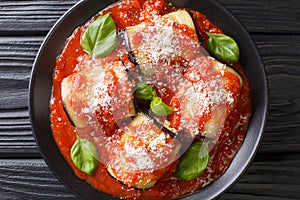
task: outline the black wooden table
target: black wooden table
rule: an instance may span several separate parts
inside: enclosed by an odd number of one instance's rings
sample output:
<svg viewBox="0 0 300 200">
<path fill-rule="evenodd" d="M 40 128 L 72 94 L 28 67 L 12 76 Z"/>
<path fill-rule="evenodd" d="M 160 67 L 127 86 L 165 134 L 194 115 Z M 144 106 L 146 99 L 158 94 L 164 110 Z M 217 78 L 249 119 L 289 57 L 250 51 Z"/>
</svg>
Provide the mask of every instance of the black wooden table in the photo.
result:
<svg viewBox="0 0 300 200">
<path fill-rule="evenodd" d="M 250 33 L 256 44 L 264 62 L 268 77 L 270 100 L 269 113 L 267 127 L 258 153 L 250 167 L 237 183 L 219 199 L 242 200 L 269 200 L 300 199 L 300 0 L 281 1 L 277 0 L 218 0 L 237 17 Z M 33 62 L 37 52 L 45 36 L 51 27 L 65 11 L 75 4 L 77 0 L 25 0 L 21 1 L 1 0 L 0 5 L 0 199 L 76 199 L 75 195 L 61 184 L 48 168 L 40 154 L 32 133 L 30 123 L 28 111 L 28 86 Z"/>
</svg>

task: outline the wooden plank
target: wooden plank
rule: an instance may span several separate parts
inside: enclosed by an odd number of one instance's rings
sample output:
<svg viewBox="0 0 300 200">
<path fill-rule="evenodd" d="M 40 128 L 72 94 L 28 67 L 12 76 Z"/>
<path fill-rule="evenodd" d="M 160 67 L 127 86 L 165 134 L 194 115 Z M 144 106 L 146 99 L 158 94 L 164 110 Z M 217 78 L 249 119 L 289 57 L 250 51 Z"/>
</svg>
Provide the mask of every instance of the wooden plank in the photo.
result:
<svg viewBox="0 0 300 200">
<path fill-rule="evenodd" d="M 254 37 L 255 41 L 263 59 L 268 76 L 269 90 L 269 113 L 266 132 L 264 136 L 260 153 L 295 152 L 300 152 L 300 136 L 299 138 L 300 130 L 300 66 L 299 68 L 300 59 L 299 55 L 300 49 L 300 36 L 277 36 L 270 39 L 270 35 L 260 35 Z"/>
<path fill-rule="evenodd" d="M 298 178 L 300 175 L 300 160 L 299 156 L 294 156 L 279 160 L 275 158 L 270 158 L 266 161 L 254 161 L 252 164 L 238 182 L 227 192 L 219 200 L 231 199 L 229 200 L 252 200 L 263 199 L 288 200 L 297 199 L 300 195 L 299 189 L 300 181 Z M 51 199 L 55 198 L 66 199 L 75 199 L 74 194 L 63 186 L 49 170 L 44 161 L 40 159 L 27 159 L 20 160 L 0 159 L 0 193 L 4 199 L 18 199 L 18 197 L 33 199 Z"/>
<path fill-rule="evenodd" d="M 8 110 L 0 110 L 0 157 L 24 157 L 25 154 L 28 157 L 40 157 L 40 154 L 32 133 L 31 128 L 27 107 L 23 109 L 15 109 L 14 111 Z"/>
<path fill-rule="evenodd" d="M 0 100 L 0 109 L 8 109 L 27 108 L 28 102 L 28 88 L 31 71 L 34 59 L 41 44 L 44 37 L 1 37 L 0 40 Z"/>
<path fill-rule="evenodd" d="M 61 184 L 48 168 L 44 161 L 40 159 L 28 159 L 24 160 L 0 160 L 0 189 L 1 199 L 18 199 L 21 197 L 23 199 L 72 199 L 76 198 L 72 193 Z"/>
<path fill-rule="evenodd" d="M 219 200 L 244 200 L 259 199 L 266 200 L 270 199 L 281 200 L 290 200 L 299 199 L 300 195 L 299 186 L 300 188 L 300 182 L 299 178 L 300 174 L 300 158 L 298 154 L 281 154 L 263 155 L 259 154 L 254 160 L 250 166 L 235 185 L 226 193 Z"/>
<path fill-rule="evenodd" d="M 266 1 L 252 0 L 245 0 L 241 1 L 237 0 L 217 0 L 237 17 L 241 22 L 250 32 L 261 33 L 281 33 L 300 34 L 300 1 L 296 0 L 283 1 L 271 0 Z M 60 17 L 79 0 L 53 0 L 49 1 L 45 0 L 35 1 L 31 0 L 25 1 L 0 1 L 0 35 L 45 35 L 49 30 Z"/>
<path fill-rule="evenodd" d="M 225 7 L 234 14 L 237 19 L 251 32 L 256 33 L 271 33 L 294 34 L 300 34 L 300 11 L 299 13 L 300 5 L 300 1 L 296 0 L 281 1 L 275 0 L 242 0 L 217 0 Z"/>
<path fill-rule="evenodd" d="M 41 1 L 35 1 L 31 0 L 27 1 L 12 1 L 6 0 L 0 2 L 0 35 L 45 35 L 60 17 L 79 0 L 53 0 L 49 1 L 45 0 Z"/>
<path fill-rule="evenodd" d="M 262 56 L 268 75 L 270 92 L 270 109 L 267 127 L 259 153 L 300 152 L 300 111 L 300 69 L 299 65 L 300 61 L 300 41 L 300 36 L 288 36 L 280 35 L 271 38 L 269 35 L 252 35 Z M 44 37 L 0 37 L 0 147 L 0 156 L 10 152 L 12 157 L 18 155 L 40 156 L 30 129 L 30 123 L 27 109 L 28 101 L 28 85 L 32 64 L 40 45 Z M 289 88 L 293 88 L 292 92 Z"/>
<path fill-rule="evenodd" d="M 28 89 L 30 76 L 34 59 L 41 44 L 44 37 L 1 37 L 0 40 L 0 157 L 21 157 L 25 155 L 29 157 L 40 157 L 40 154 L 32 133 L 31 128 L 28 111 Z"/>
</svg>

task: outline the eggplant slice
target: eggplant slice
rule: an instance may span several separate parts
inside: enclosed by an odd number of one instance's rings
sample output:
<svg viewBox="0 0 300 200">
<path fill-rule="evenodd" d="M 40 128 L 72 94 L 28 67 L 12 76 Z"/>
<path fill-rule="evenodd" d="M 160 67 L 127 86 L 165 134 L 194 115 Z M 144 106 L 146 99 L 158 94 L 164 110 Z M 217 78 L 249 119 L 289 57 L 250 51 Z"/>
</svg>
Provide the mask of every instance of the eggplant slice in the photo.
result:
<svg viewBox="0 0 300 200">
<path fill-rule="evenodd" d="M 77 128 L 83 128 L 88 124 L 97 125 L 100 119 L 103 123 L 110 122 L 112 118 L 116 122 L 127 117 L 136 115 L 134 108 L 132 98 L 133 100 L 132 89 L 135 85 L 127 79 L 128 77 L 122 62 L 116 61 L 103 65 L 100 61 L 94 60 L 87 60 L 78 67 L 86 70 L 80 70 L 63 79 L 61 89 L 62 101 L 69 117 Z M 97 118 L 97 113 L 104 113 L 105 115 Z M 107 127 L 112 124 L 107 123 Z"/>
<path fill-rule="evenodd" d="M 160 124 L 168 124 L 168 131 L 172 130 L 170 135 L 163 131 L 166 125 L 159 126 L 156 120 L 143 113 L 138 114 L 129 125 L 128 131 L 125 132 L 121 138 L 121 145 L 112 150 L 112 158 L 107 166 L 108 172 L 115 178 L 126 185 L 141 189 L 147 189 L 153 186 L 156 181 L 160 179 L 170 166 L 171 162 L 163 167 L 158 168 L 151 162 L 151 158 L 144 152 L 149 152 L 149 147 L 159 136 L 163 136 L 174 142 L 173 146 L 175 154 L 171 156 L 172 161 L 187 149 L 194 138 L 200 135 L 205 135 L 206 138 L 215 139 L 219 136 L 228 113 L 232 111 L 235 105 L 235 99 L 238 95 L 243 83 L 241 76 L 231 68 L 208 56 L 205 50 L 201 47 L 197 38 L 182 34 L 171 25 L 174 23 L 185 25 L 196 32 L 194 24 L 188 12 L 183 10 L 180 10 L 161 17 L 161 21 L 154 26 L 143 23 L 130 27 L 126 27 L 126 33 L 123 29 L 120 37 L 124 40 L 125 48 L 128 52 L 130 59 L 136 66 L 141 73 L 143 80 L 152 84 L 158 88 L 162 85 L 171 89 L 174 93 L 173 99 L 179 100 L 180 108 L 175 110 L 170 122 L 166 121 Z M 170 65 L 172 61 L 178 57 L 182 58 L 188 62 L 188 66 L 180 66 L 181 68 L 186 67 L 183 71 L 179 70 Z M 175 127 L 172 123 L 173 118 L 180 116 L 180 125 Z M 146 142 L 140 139 L 148 135 L 150 139 Z M 144 122 L 151 122 L 147 125 L 152 128 L 145 128 Z M 144 127 L 141 136 L 137 129 Z M 170 75 L 167 71 L 171 72 L 171 79 L 165 79 Z M 181 138 L 189 138 L 188 141 L 182 141 Z M 184 134 L 189 136 L 182 136 Z"/>
<path fill-rule="evenodd" d="M 111 159 L 107 166 L 107 169 L 111 176 L 115 177 L 116 179 L 125 184 L 140 189 L 147 189 L 153 186 L 157 180 L 158 180 L 167 172 L 168 172 L 173 162 L 178 159 L 178 154 L 180 147 L 180 143 L 158 128 L 149 117 L 142 113 L 139 113 L 128 126 L 125 132 L 121 137 L 120 142 L 118 139 L 115 144 L 112 142 L 109 148 L 110 156 Z"/>
<path fill-rule="evenodd" d="M 149 189 L 166 173 L 174 168 L 175 161 L 189 146 L 195 137 L 204 136 L 216 140 L 221 132 L 225 119 L 235 106 L 236 100 L 243 84 L 241 76 L 231 68 L 208 56 L 207 52 L 201 47 L 193 21 L 188 12 L 183 9 L 160 17 L 155 26 L 142 23 L 135 26 L 127 27 L 125 31 L 119 31 L 119 36 L 123 41 L 123 46 L 129 56 L 129 60 L 137 67 L 141 77 L 130 78 L 130 70 L 125 67 L 120 60 L 104 64 L 95 60 L 89 60 L 82 64 L 84 70 L 80 70 L 65 78 L 62 82 L 62 100 L 68 115 L 77 128 L 84 128 L 87 124 L 94 125 L 104 125 L 108 126 L 130 116 L 134 119 L 122 128 L 121 133 L 110 137 L 111 141 L 107 144 L 109 160 L 107 164 L 107 170 L 111 176 L 126 185 L 140 189 Z M 136 113 L 133 97 L 134 81 L 142 80 L 153 85 L 159 90 L 164 87 L 169 89 L 174 94 L 170 102 L 175 111 L 168 119 L 161 123 L 143 113 Z M 176 28 L 173 24 L 184 26 L 196 33 L 189 35 Z M 173 106 L 173 102 L 177 102 L 177 107 Z M 188 141 L 180 140 L 188 137 Z M 110 122 L 112 117 L 115 122 Z M 100 112 L 100 118 L 96 117 Z M 106 120 L 105 116 L 109 116 Z"/>
<path fill-rule="evenodd" d="M 130 49 L 144 77 L 145 81 L 157 87 L 167 88 L 174 93 L 174 101 L 177 100 L 180 104 L 180 110 L 174 113 L 181 116 L 181 123 L 177 125 L 172 124 L 175 129 L 179 130 L 183 130 L 192 136 L 201 135 L 206 135 L 210 138 L 216 138 L 221 131 L 224 122 L 229 113 L 233 110 L 236 104 L 236 99 L 239 95 L 243 82 L 241 76 L 233 69 L 209 56 L 207 52 L 202 48 L 198 40 L 192 36 L 197 35 L 193 21 L 188 12 L 184 10 L 179 10 L 162 16 L 154 26 L 143 23 L 126 28 Z M 185 34 L 173 24 L 185 25 L 196 33 L 191 36 Z M 176 63 L 179 58 L 183 61 Z"/>
</svg>

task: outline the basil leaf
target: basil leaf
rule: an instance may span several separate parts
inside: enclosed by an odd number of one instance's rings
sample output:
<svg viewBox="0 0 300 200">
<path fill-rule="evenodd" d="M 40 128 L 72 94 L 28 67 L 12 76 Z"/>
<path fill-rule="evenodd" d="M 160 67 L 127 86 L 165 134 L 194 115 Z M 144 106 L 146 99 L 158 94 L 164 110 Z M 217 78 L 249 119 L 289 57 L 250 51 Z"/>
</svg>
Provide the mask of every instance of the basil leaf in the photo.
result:
<svg viewBox="0 0 300 200">
<path fill-rule="evenodd" d="M 222 34 L 217 34 L 207 33 L 210 37 L 207 41 L 207 49 L 211 55 L 220 60 L 227 61 L 238 62 L 239 60 L 239 54 L 240 54 L 238 45 L 237 44 L 234 40 L 234 39 L 226 35 Z"/>
<path fill-rule="evenodd" d="M 177 178 L 181 180 L 185 180 L 188 181 L 196 178 L 200 176 L 204 171 L 208 164 L 209 160 L 209 154 L 208 143 L 204 142 L 194 142 L 189 148 L 182 156 L 178 165 L 174 173 Z"/>
<path fill-rule="evenodd" d="M 147 100 L 151 100 L 150 107 L 153 113 L 158 116 L 165 116 L 170 114 L 173 112 L 173 108 L 164 103 L 161 98 L 156 96 L 157 95 L 155 90 L 149 85 L 145 83 L 141 82 L 140 82 L 136 84 L 135 91 L 135 96 L 140 99 Z"/>
<path fill-rule="evenodd" d="M 94 143 L 91 142 L 85 139 L 82 139 L 78 136 L 76 141 L 73 145 L 71 149 L 71 158 L 76 167 L 80 170 L 84 172 L 89 175 L 92 175 L 96 169 L 98 165 L 98 155 L 97 150 L 94 144 Z"/>
<path fill-rule="evenodd" d="M 150 106 L 150 107 L 153 113 L 158 116 L 165 116 L 171 114 L 173 112 L 173 108 L 164 103 L 160 97 L 156 97 L 151 101 Z"/>
<path fill-rule="evenodd" d="M 116 31 L 116 26 L 110 14 L 109 13 L 102 16 L 101 16 L 95 20 L 95 21 L 88 25 L 87 29 L 86 29 L 81 38 L 81 46 L 83 47 L 84 51 L 90 54 L 92 58 L 102 58 L 109 55 L 116 47 L 117 45 L 118 39 Z"/>
<path fill-rule="evenodd" d="M 140 82 L 136 84 L 135 91 L 135 96 L 140 99 L 147 100 L 153 100 L 155 96 L 156 98 L 156 93 L 154 89 L 149 85 L 145 83 L 141 82 Z"/>
</svg>

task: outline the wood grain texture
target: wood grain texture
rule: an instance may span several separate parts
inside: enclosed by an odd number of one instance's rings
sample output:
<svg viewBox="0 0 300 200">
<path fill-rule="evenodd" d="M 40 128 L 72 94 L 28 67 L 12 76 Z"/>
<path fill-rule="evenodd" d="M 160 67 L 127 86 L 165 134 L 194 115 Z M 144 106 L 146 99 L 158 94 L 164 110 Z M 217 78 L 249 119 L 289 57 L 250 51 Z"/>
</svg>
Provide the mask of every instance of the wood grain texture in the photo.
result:
<svg viewBox="0 0 300 200">
<path fill-rule="evenodd" d="M 49 170 L 47 166 L 42 159 L 27 159 L 25 160 L 0 160 L 0 189 L 1 199 L 21 199 L 36 199 L 72 199 L 77 198 L 69 190 L 65 188 Z"/>
<path fill-rule="evenodd" d="M 217 0 L 236 16 L 251 34 L 261 54 L 268 76 L 270 100 L 268 121 L 265 133 L 258 153 L 248 170 L 234 186 L 219 199 L 224 200 L 293 200 L 300 199 L 300 75 L 300 0 L 294 0 L 284 1 L 274 0 Z M 58 181 L 42 159 L 32 133 L 30 123 L 28 111 L 28 86 L 33 62 L 37 52 L 46 34 L 57 20 L 71 7 L 80 0 L 24 0 L 20 1 L 2 0 L 0 4 L 0 199 L 77 199 L 75 195 Z"/>
<path fill-rule="evenodd" d="M 269 114 L 267 124 L 267 126 L 260 151 L 262 153 L 296 152 L 300 153 L 300 104 L 300 59 L 299 55 L 300 51 L 300 36 L 296 35 L 286 35 L 271 37 L 268 35 L 260 35 L 254 37 L 255 41 L 263 59 L 267 73 L 269 86 Z"/>
<path fill-rule="evenodd" d="M 250 32 L 261 33 L 283 33 L 300 34 L 300 1 L 296 0 L 283 1 L 273 0 L 258 1 L 248 0 L 218 0 L 219 2 L 235 15 Z M 61 16 L 79 0 L 62 0 L 52 1 L 42 0 L 36 1 L 30 0 L 24 1 L 0 1 L 0 35 L 45 35 L 48 31 Z"/>
<path fill-rule="evenodd" d="M 34 59 L 41 44 L 44 37 L 0 37 L 0 100 L 0 109 L 22 109 L 27 108 L 28 100 L 28 88 L 30 76 Z"/>
<path fill-rule="evenodd" d="M 234 14 L 239 21 L 251 32 L 256 33 L 269 33 L 296 34 L 300 34 L 300 11 L 299 13 L 300 5 L 300 1 L 296 0 L 281 1 L 275 0 L 264 0 L 260 1 L 254 0 L 218 0 L 221 4 Z"/>
<path fill-rule="evenodd" d="M 300 195 L 300 178 L 299 180 L 300 172 L 299 168 L 300 166 L 300 159 L 299 155 L 293 154 L 264 155 L 262 156 L 259 154 L 243 176 L 241 178 L 227 193 L 220 198 L 220 200 L 246 200 L 250 199 L 269 200 L 269 199 L 276 200 L 294 200 L 299 199 Z"/>
<path fill-rule="evenodd" d="M 40 1 L 42 0 L 36 1 L 29 0 L 17 1 L 13 1 L 5 0 L 0 2 L 0 35 L 45 35 L 58 19 L 70 8 L 80 0 L 68 0 L 46 1 L 48 0 Z"/>
<path fill-rule="evenodd" d="M 28 111 L 28 88 L 31 71 L 34 59 L 44 37 L 0 37 L 0 157 L 10 157 L 12 154 L 14 158 L 26 155 L 30 157 L 39 157 L 40 155 L 31 131 L 31 128 Z"/>
<path fill-rule="evenodd" d="M 298 178 L 300 175 L 299 166 L 300 168 L 300 161 L 299 157 L 291 157 L 290 161 L 283 161 L 279 159 L 269 158 L 254 162 L 248 169 L 238 182 L 227 192 L 218 199 L 223 200 L 252 200 L 263 199 L 288 200 L 297 199 L 300 195 L 300 191 L 296 188 L 300 188 L 300 181 Z M 55 198 L 66 199 L 76 199 L 75 195 L 70 191 L 64 187 L 50 171 L 44 161 L 40 159 L 13 160 L 5 159 L 0 159 L 0 194 L 2 195 L 2 199 L 18 199 L 21 195 L 23 199 L 51 199 Z"/>
</svg>

